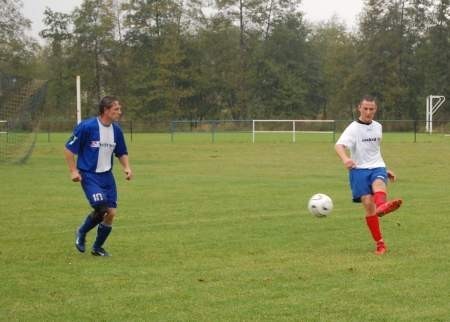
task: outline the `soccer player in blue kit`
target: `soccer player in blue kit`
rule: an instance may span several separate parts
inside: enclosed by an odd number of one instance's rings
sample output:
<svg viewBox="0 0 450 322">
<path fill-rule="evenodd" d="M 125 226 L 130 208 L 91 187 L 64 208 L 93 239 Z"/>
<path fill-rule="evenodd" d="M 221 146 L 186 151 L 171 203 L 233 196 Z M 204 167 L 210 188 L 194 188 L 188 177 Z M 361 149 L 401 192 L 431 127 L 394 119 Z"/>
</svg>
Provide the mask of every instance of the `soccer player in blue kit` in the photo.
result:
<svg viewBox="0 0 450 322">
<path fill-rule="evenodd" d="M 111 232 L 114 218 L 116 214 L 117 202 L 117 193 L 115 181 L 112 173 L 113 159 L 113 154 L 117 157 L 124 171 L 126 180 L 130 180 L 132 176 L 126 144 L 122 130 L 116 122 L 120 119 L 122 112 L 120 103 L 116 97 L 106 96 L 99 101 L 99 115 L 83 121 L 77 126 L 65 146 L 64 155 L 69 169 L 72 182 L 80 182 L 84 192 L 93 210 L 84 220 L 76 232 L 75 245 L 78 251 L 85 253 L 86 234 L 98 225 L 96 239 L 92 247 L 91 253 L 96 256 L 110 256 L 110 254 L 102 247 Z M 75 155 L 78 156 L 75 162 Z"/>
<path fill-rule="evenodd" d="M 383 239 L 380 227 L 379 218 L 399 208 L 402 203 L 402 199 L 395 199 L 387 201 L 387 180 L 396 181 L 396 176 L 391 170 L 387 170 L 386 166 L 381 154 L 380 146 L 382 138 L 382 125 L 373 119 L 377 110 L 377 105 L 374 98 L 368 95 L 363 97 L 358 106 L 359 118 L 348 125 L 338 140 L 335 145 L 335 150 L 345 166 L 349 171 L 349 175 L 350 185 L 354 202 L 361 202 L 365 210 L 366 220 L 367 225 L 376 244 L 375 254 L 380 255 L 384 254 L 387 249 L 386 245 Z M 347 148 L 350 152 L 350 157 L 347 153 Z"/>
</svg>

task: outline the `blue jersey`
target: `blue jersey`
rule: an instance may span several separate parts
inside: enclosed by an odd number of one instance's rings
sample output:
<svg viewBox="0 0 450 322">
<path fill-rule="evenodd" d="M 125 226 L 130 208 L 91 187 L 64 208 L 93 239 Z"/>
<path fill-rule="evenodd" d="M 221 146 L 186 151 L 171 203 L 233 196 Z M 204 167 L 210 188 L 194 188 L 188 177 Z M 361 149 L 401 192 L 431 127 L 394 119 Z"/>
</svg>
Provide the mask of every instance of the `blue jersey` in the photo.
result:
<svg viewBox="0 0 450 322">
<path fill-rule="evenodd" d="M 70 139 L 66 144 L 66 148 L 78 156 L 77 161 L 77 169 L 87 172 L 102 173 L 112 170 L 113 162 L 113 154 L 117 157 L 128 154 L 126 145 L 122 130 L 116 122 L 108 126 L 103 125 L 97 117 L 93 117 L 82 122 L 76 127 Z"/>
</svg>

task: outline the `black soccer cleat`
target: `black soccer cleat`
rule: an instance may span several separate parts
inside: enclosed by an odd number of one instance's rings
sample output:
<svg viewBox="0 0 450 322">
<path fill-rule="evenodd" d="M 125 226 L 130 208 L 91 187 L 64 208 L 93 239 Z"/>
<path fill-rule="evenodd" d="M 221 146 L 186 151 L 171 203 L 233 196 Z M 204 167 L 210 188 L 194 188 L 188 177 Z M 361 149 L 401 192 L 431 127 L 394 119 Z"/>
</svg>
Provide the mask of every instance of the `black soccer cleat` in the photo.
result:
<svg viewBox="0 0 450 322">
<path fill-rule="evenodd" d="M 75 246 L 79 252 L 84 253 L 85 251 L 85 235 L 81 234 L 77 229 L 76 233 Z"/>
<path fill-rule="evenodd" d="M 112 256 L 103 248 L 95 248 L 97 249 L 92 249 L 91 254 L 95 256 L 107 257 Z"/>
</svg>

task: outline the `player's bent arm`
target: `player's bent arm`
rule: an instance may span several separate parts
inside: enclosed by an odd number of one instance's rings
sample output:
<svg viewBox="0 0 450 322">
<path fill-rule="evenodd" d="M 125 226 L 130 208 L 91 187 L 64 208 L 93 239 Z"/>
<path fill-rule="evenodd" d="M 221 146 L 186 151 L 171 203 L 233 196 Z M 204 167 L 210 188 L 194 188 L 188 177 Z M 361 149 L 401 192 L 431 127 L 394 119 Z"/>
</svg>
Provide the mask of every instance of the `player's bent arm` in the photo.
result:
<svg viewBox="0 0 450 322">
<path fill-rule="evenodd" d="M 133 175 L 129 162 L 129 159 L 127 154 L 123 154 L 125 155 L 122 155 L 118 158 L 123 168 L 123 170 L 126 176 L 126 180 L 131 180 L 131 179 Z"/>
<path fill-rule="evenodd" d="M 71 177 L 71 180 L 75 182 L 81 181 L 81 176 L 76 166 L 75 157 L 74 153 L 72 153 L 69 149 L 65 148 L 64 151 L 64 153 L 65 159 L 69 169 Z"/>
<path fill-rule="evenodd" d="M 347 151 L 345 146 L 341 144 L 336 144 L 335 146 L 335 150 L 337 154 L 340 158 L 347 169 L 350 169 L 355 167 L 356 165 L 352 159 L 348 156 Z"/>
</svg>

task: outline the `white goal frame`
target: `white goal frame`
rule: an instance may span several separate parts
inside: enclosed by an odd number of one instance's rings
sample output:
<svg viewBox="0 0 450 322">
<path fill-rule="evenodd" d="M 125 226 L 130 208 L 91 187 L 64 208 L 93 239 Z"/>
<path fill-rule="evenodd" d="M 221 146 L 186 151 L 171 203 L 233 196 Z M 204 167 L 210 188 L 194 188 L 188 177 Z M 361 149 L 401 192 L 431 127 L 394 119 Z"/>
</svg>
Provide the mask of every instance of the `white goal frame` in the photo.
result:
<svg viewBox="0 0 450 322">
<path fill-rule="evenodd" d="M 439 95 L 428 95 L 426 99 L 426 131 L 430 134 L 432 134 L 433 128 L 433 115 L 435 114 L 445 101 L 447 99 L 443 96 Z"/>
<path fill-rule="evenodd" d="M 255 143 L 255 137 L 256 133 L 292 133 L 292 142 L 296 143 L 296 133 L 312 133 L 333 134 L 335 131 L 306 131 L 300 130 L 300 131 L 296 129 L 296 123 L 333 123 L 333 129 L 335 129 L 335 120 L 314 120 L 310 119 L 310 120 L 306 119 L 298 120 L 289 120 L 267 119 L 260 119 L 256 120 L 252 120 L 252 142 Z M 256 130 L 256 122 L 265 123 L 270 123 L 268 122 L 274 123 L 278 122 L 283 123 L 291 123 L 292 125 L 291 130 L 279 130 L 281 131 L 273 130 Z"/>
</svg>

